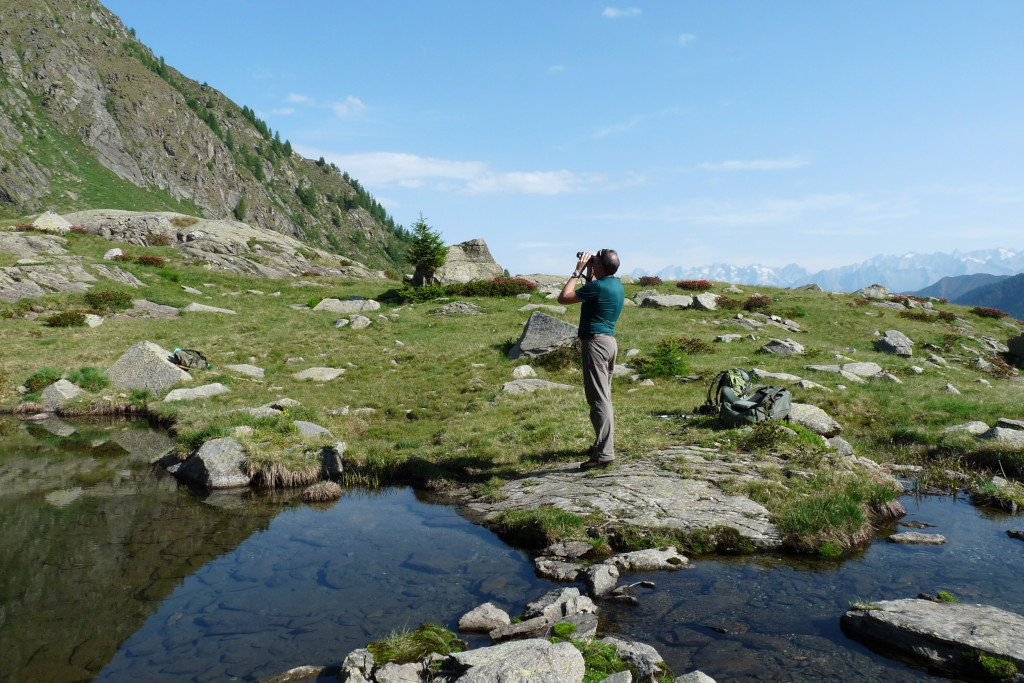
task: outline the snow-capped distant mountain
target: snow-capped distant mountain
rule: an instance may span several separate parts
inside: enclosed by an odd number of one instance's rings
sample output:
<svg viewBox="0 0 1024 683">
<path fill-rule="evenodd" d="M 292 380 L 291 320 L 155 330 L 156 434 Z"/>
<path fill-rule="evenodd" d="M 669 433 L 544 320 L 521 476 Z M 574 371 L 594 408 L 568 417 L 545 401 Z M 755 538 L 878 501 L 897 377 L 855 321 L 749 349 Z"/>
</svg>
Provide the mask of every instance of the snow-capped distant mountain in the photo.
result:
<svg viewBox="0 0 1024 683">
<path fill-rule="evenodd" d="M 895 292 L 908 292 L 924 288 L 944 277 L 985 273 L 997 275 L 1013 275 L 1024 271 L 1024 251 L 998 248 L 965 252 L 921 254 L 912 252 L 901 255 L 879 255 L 860 263 L 811 273 L 794 263 L 778 269 L 762 265 L 738 266 L 727 264 L 715 264 L 696 267 L 669 266 L 654 274 L 666 280 L 704 279 L 745 284 L 784 287 L 792 287 L 814 282 L 826 290 L 841 291 L 852 291 L 874 283 L 883 284 Z M 635 270 L 633 276 L 649 274 L 641 270 Z"/>
</svg>

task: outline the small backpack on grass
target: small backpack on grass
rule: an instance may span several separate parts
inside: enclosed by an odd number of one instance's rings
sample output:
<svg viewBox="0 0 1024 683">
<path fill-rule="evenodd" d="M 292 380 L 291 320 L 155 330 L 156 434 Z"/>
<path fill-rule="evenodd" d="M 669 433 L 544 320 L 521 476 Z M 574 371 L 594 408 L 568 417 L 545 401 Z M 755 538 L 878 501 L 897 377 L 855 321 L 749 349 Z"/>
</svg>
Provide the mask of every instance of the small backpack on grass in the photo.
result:
<svg viewBox="0 0 1024 683">
<path fill-rule="evenodd" d="M 759 387 L 750 395 L 731 402 L 727 401 L 722 402 L 720 412 L 720 419 L 725 426 L 733 427 L 753 424 L 767 420 L 779 420 L 784 419 L 788 421 L 792 404 L 792 396 L 790 391 L 784 387 L 772 386 Z"/>
<path fill-rule="evenodd" d="M 191 370 L 194 369 L 206 369 L 211 367 L 206 358 L 200 351 L 192 349 L 182 349 L 176 348 L 173 354 L 173 362 L 181 367 Z"/>
<path fill-rule="evenodd" d="M 705 404 L 697 409 L 700 414 L 717 414 L 724 425 L 731 427 L 752 424 L 771 419 L 788 419 L 791 411 L 792 399 L 791 392 L 783 387 L 772 386 L 762 387 L 751 385 L 748 373 L 738 367 L 719 373 L 712 381 L 709 387 Z"/>
</svg>

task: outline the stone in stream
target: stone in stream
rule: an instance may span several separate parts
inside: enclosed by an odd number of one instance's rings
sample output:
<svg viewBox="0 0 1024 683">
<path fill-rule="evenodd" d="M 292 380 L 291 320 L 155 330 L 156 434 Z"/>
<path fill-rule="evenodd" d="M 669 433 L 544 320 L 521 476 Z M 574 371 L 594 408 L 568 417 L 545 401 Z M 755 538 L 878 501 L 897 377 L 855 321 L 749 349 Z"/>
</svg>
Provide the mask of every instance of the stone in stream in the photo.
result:
<svg viewBox="0 0 1024 683">
<path fill-rule="evenodd" d="M 570 643 L 565 642 L 554 644 L 546 640 L 537 638 L 510 642 L 485 648 L 480 648 L 450 655 L 447 661 L 466 672 L 457 679 L 457 683 L 494 683 L 500 681 L 529 681 L 533 683 L 580 683 L 585 673 L 584 656 Z"/>
<path fill-rule="evenodd" d="M 534 559 L 534 565 L 538 574 L 552 580 L 562 582 L 567 582 L 576 581 L 583 565 L 579 563 L 565 561 L 564 559 L 553 557 L 541 556 Z"/>
<path fill-rule="evenodd" d="M 458 623 L 458 631 L 463 632 L 479 632 L 488 633 L 497 628 L 511 624 L 511 618 L 506 612 L 498 608 L 491 601 L 479 606 L 462 616 Z"/>
<path fill-rule="evenodd" d="M 889 535 L 885 540 L 890 543 L 905 545 L 944 545 L 946 542 L 946 538 L 939 534 L 929 534 L 917 532 L 903 532 Z"/>
<path fill-rule="evenodd" d="M 604 561 L 614 565 L 624 571 L 676 570 L 689 566 L 689 560 L 677 551 L 676 546 L 670 546 L 663 548 L 642 550 L 618 554 Z"/>
<path fill-rule="evenodd" d="M 249 486 L 251 478 L 244 471 L 242 466 L 245 459 L 245 453 L 241 443 L 230 437 L 208 440 L 195 453 L 182 463 L 173 465 L 167 469 L 178 478 L 190 483 L 213 489 Z"/>
<path fill-rule="evenodd" d="M 627 640 L 612 636 L 608 636 L 597 640 L 603 644 L 613 645 L 620 659 L 636 668 L 640 681 L 651 680 L 664 673 L 664 659 L 654 647 L 643 643 Z"/>
<path fill-rule="evenodd" d="M 581 573 L 582 579 L 586 585 L 589 592 L 595 597 L 602 597 L 611 593 L 617 585 L 619 577 L 619 572 L 616 566 L 609 564 L 599 564 L 585 568 Z"/>
<path fill-rule="evenodd" d="M 989 605 L 937 602 L 919 599 L 903 599 L 875 603 L 846 612 L 841 619 L 841 626 L 847 636 L 870 646 L 878 651 L 929 669 L 946 676 L 979 681 L 992 679 L 979 662 L 978 655 L 1008 662 L 1016 668 L 1016 672 L 1002 680 L 1024 682 L 1024 630 L 1024 617 Z"/>
</svg>

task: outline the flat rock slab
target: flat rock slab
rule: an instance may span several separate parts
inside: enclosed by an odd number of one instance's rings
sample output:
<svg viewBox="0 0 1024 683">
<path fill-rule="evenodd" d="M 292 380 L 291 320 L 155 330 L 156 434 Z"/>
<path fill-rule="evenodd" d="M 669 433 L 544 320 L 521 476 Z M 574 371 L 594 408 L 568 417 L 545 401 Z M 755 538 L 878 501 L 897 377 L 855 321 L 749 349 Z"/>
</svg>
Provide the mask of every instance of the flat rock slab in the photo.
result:
<svg viewBox="0 0 1024 683">
<path fill-rule="evenodd" d="M 1018 673 L 1002 680 L 1020 683 L 1024 678 L 1024 618 L 1023 616 L 986 605 L 935 602 L 920 599 L 905 599 L 873 603 L 865 609 L 848 611 L 841 619 L 842 629 L 847 636 L 906 661 L 949 675 L 970 680 L 992 680 L 973 657 L 965 657 L 964 652 L 973 652 L 1013 662 Z"/>
<path fill-rule="evenodd" d="M 652 295 L 644 297 L 640 304 L 641 307 L 648 308 L 666 308 L 687 309 L 693 306 L 694 298 L 687 295 L 673 295 Z"/>
<path fill-rule="evenodd" d="M 182 312 L 197 312 L 223 314 L 236 315 L 237 313 L 233 310 L 215 307 L 197 303 L 192 303 L 182 309 Z"/>
<path fill-rule="evenodd" d="M 671 469 L 683 462 L 687 468 L 706 461 L 705 455 L 714 451 L 690 447 L 678 447 L 655 453 L 642 459 L 626 459 L 615 468 L 583 473 L 576 469 L 562 469 L 539 472 L 505 484 L 500 491 L 506 498 L 498 503 L 476 500 L 464 505 L 463 513 L 487 523 L 506 510 L 534 509 L 542 505 L 550 505 L 565 511 L 582 515 L 598 512 L 611 523 L 654 529 L 666 528 L 684 532 L 696 532 L 722 526 L 734 528 L 757 548 L 769 549 L 781 546 L 781 538 L 766 509 L 745 496 L 726 493 L 707 481 L 694 479 Z"/>
<path fill-rule="evenodd" d="M 798 382 L 802 379 L 798 376 L 787 373 L 780 373 L 772 372 L 759 368 L 755 368 L 752 372 L 753 375 L 759 379 L 770 379 L 788 382 Z"/>
<path fill-rule="evenodd" d="M 527 639 L 451 655 L 451 659 L 460 667 L 470 667 L 467 672 L 457 679 L 457 683 L 487 683 L 521 681 L 529 681 L 533 683 L 578 683 L 583 680 L 585 669 L 583 655 L 570 643 L 553 644 L 543 639 Z"/>
<path fill-rule="evenodd" d="M 529 312 L 538 310 L 550 313 L 556 313 L 563 314 L 567 312 L 567 308 L 563 306 L 557 305 L 528 304 L 518 309 L 521 312 Z"/>
<path fill-rule="evenodd" d="M 380 303 L 372 299 L 348 300 L 341 300 L 333 298 L 328 298 L 320 301 L 312 310 L 317 311 L 326 311 L 334 313 L 348 314 L 365 312 L 370 311 L 376 311 L 381 309 Z"/>
<path fill-rule="evenodd" d="M 345 369 L 341 368 L 315 367 L 298 372 L 292 376 L 299 380 L 329 381 L 335 379 L 345 373 Z"/>
<path fill-rule="evenodd" d="M 1024 431 L 1002 427 L 994 427 L 979 436 L 979 438 L 986 439 L 992 439 L 998 442 L 1017 448 L 1024 448 Z"/>
<path fill-rule="evenodd" d="M 177 389 L 170 391 L 163 401 L 195 400 L 206 398 L 230 392 L 230 389 L 224 385 L 219 383 L 214 383 L 197 387 Z"/>
<path fill-rule="evenodd" d="M 225 369 L 231 372 L 261 379 L 266 375 L 264 369 L 258 367 L 250 364 L 225 365 Z"/>
<path fill-rule="evenodd" d="M 144 299 L 133 300 L 133 306 L 121 312 L 120 315 L 132 317 L 139 317 L 155 319 L 167 319 L 179 316 L 179 310 L 175 307 L 158 304 Z"/>
<path fill-rule="evenodd" d="M 837 436 L 843 431 L 841 425 L 820 408 L 809 404 L 792 403 L 790 418 L 792 422 L 826 438 Z"/>
<path fill-rule="evenodd" d="M 885 540 L 890 543 L 905 545 L 942 545 L 946 544 L 946 538 L 939 534 L 932 534 L 916 532 L 903 532 L 889 535 Z"/>
<path fill-rule="evenodd" d="M 553 389 L 570 390 L 576 388 L 571 385 L 562 384 L 540 379 L 523 378 L 504 383 L 503 386 L 503 391 L 512 395 L 531 393 L 540 390 L 549 390 Z"/>
</svg>

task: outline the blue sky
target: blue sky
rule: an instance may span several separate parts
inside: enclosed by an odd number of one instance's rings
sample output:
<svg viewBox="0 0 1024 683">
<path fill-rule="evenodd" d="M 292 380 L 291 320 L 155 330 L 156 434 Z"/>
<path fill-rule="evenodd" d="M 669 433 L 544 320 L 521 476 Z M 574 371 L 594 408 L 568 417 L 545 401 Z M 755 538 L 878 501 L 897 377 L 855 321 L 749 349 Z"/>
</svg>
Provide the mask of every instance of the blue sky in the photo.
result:
<svg viewBox="0 0 1024 683">
<path fill-rule="evenodd" d="M 371 2 L 235 0 L 205 1 L 107 0 L 106 5 L 169 65 L 252 108 L 306 157 L 325 157 L 356 178 L 407 227 L 422 213 L 449 243 L 484 237 L 497 261 L 514 273 L 570 272 L 578 249 L 616 248 L 626 272 L 715 263 L 781 265 L 796 263 L 811 270 L 853 263 L 880 254 L 1002 247 L 1023 249 L 1024 183 L 1024 4 L 1016 0 L 862 2 L 638 2 L 634 3 L 435 1 Z"/>
</svg>

